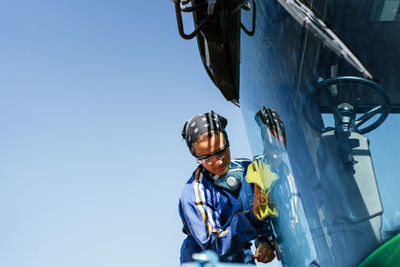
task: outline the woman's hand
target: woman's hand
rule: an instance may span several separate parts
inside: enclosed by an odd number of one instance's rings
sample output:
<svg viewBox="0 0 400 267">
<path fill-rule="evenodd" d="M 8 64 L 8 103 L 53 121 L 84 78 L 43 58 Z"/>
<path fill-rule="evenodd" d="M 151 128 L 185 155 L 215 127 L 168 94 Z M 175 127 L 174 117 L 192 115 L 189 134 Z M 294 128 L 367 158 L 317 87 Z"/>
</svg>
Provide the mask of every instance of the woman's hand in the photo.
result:
<svg viewBox="0 0 400 267">
<path fill-rule="evenodd" d="M 257 248 L 255 253 L 252 257 L 258 261 L 258 262 L 267 263 L 271 262 L 275 257 L 274 250 L 272 246 L 269 243 L 265 242 L 261 242 Z"/>
<path fill-rule="evenodd" d="M 254 191 L 252 208 L 252 212 L 254 216 L 257 220 L 261 221 L 260 214 L 257 213 L 256 208 L 259 204 L 263 204 L 266 203 L 266 199 L 265 198 L 262 194 L 261 188 L 256 184 L 254 184 Z"/>
</svg>

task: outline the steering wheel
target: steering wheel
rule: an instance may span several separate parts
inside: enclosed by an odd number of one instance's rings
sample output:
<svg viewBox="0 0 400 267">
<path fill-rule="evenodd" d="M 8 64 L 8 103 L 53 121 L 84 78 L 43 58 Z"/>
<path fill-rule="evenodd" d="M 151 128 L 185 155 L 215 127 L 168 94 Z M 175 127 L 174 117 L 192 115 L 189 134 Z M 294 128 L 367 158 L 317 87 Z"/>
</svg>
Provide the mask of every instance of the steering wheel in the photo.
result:
<svg viewBox="0 0 400 267">
<path fill-rule="evenodd" d="M 302 112 L 303 118 L 309 125 L 313 129 L 322 134 L 327 128 L 323 128 L 315 122 L 310 119 L 307 110 L 310 101 L 319 90 L 325 90 L 327 95 L 330 108 L 335 118 L 335 121 L 342 120 L 344 116 L 351 119 L 346 123 L 354 123 L 354 131 L 363 134 L 370 132 L 380 126 L 386 119 L 390 112 L 390 99 L 386 92 L 383 89 L 381 85 L 371 80 L 359 77 L 347 76 L 343 76 L 324 80 L 317 82 L 312 93 L 307 97 L 302 106 Z M 328 88 L 333 85 L 337 85 L 338 84 L 353 84 L 360 85 L 368 89 L 373 91 L 381 97 L 382 104 L 375 106 L 366 112 L 357 119 L 356 118 L 359 97 L 354 105 L 354 109 L 348 109 L 344 110 L 340 108 L 344 106 L 349 107 L 353 107 L 352 105 L 346 104 L 336 104 L 334 98 L 329 91 Z M 363 128 L 359 128 L 365 123 L 377 114 L 381 114 L 373 123 Z M 345 87 L 346 89 L 351 87 Z"/>
</svg>

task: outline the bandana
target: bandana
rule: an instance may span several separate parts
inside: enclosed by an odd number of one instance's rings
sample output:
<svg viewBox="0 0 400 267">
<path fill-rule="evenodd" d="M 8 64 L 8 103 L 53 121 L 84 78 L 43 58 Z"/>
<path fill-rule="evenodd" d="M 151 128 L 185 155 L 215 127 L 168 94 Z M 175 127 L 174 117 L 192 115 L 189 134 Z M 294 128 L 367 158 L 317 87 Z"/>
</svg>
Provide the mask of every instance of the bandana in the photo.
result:
<svg viewBox="0 0 400 267">
<path fill-rule="evenodd" d="M 278 133 L 278 128 L 280 132 L 281 132 L 285 146 L 286 146 L 286 135 L 284 126 L 283 122 L 281 118 L 277 112 L 264 106 L 257 112 L 256 116 L 255 114 L 255 119 L 260 128 L 265 127 L 270 128 L 271 132 L 274 128 Z"/>
<path fill-rule="evenodd" d="M 197 115 L 192 118 L 186 122 L 181 133 L 186 142 L 188 147 L 192 154 L 192 155 L 196 156 L 192 150 L 193 145 L 196 139 L 203 134 L 212 131 L 218 132 L 222 132 L 227 140 L 227 135 L 224 129 L 227 124 L 227 120 L 213 111 L 206 113 Z"/>
</svg>

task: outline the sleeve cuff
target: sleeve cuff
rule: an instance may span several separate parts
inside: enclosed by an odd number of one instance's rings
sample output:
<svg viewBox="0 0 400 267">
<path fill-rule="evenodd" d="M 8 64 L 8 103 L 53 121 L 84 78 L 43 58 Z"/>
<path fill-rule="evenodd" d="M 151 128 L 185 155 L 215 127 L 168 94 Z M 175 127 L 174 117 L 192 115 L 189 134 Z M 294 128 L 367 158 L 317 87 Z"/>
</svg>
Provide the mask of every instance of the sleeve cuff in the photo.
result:
<svg viewBox="0 0 400 267">
<path fill-rule="evenodd" d="M 250 223 L 257 227 L 259 227 L 263 225 L 263 221 L 258 220 L 253 214 L 251 211 L 247 214 L 247 218 L 249 219 Z"/>
<path fill-rule="evenodd" d="M 274 236 L 269 219 L 268 219 L 263 222 L 262 226 L 257 228 L 257 237 L 255 241 L 255 242 L 256 248 L 260 242 L 271 242 L 274 240 Z"/>
</svg>

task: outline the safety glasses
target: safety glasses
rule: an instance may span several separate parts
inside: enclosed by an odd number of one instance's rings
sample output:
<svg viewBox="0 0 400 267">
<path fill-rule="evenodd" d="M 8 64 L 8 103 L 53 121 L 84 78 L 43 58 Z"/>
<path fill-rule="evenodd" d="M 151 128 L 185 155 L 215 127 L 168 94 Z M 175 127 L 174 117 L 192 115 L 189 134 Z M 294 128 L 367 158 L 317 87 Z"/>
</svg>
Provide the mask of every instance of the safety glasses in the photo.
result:
<svg viewBox="0 0 400 267">
<path fill-rule="evenodd" d="M 222 148 L 215 152 L 208 155 L 200 156 L 196 156 L 197 162 L 200 163 L 207 165 L 211 164 L 212 163 L 216 160 L 218 159 L 223 160 L 227 155 L 226 151 L 229 146 L 229 142 L 227 142 Z"/>
</svg>

